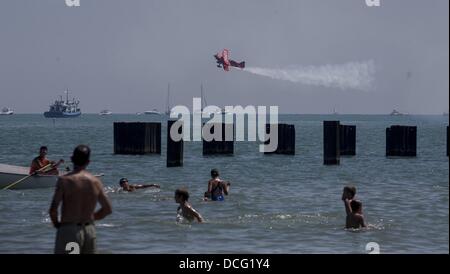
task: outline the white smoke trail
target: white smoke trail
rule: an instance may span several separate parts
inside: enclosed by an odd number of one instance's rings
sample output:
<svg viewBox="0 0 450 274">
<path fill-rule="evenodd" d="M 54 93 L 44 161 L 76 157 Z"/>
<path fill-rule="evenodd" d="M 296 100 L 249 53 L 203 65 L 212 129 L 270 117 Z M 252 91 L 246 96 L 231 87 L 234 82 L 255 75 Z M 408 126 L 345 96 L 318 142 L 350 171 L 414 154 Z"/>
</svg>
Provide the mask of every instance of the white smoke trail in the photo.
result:
<svg viewBox="0 0 450 274">
<path fill-rule="evenodd" d="M 372 88 L 372 84 L 374 80 L 375 69 L 374 60 L 363 62 L 354 62 L 338 65 L 308 66 L 292 67 L 284 69 L 274 69 L 255 67 L 246 67 L 244 71 L 263 76 L 269 77 L 273 79 L 285 80 L 297 83 L 320 86 L 340 88 L 341 89 L 352 89 L 364 91 L 368 91 Z"/>
</svg>

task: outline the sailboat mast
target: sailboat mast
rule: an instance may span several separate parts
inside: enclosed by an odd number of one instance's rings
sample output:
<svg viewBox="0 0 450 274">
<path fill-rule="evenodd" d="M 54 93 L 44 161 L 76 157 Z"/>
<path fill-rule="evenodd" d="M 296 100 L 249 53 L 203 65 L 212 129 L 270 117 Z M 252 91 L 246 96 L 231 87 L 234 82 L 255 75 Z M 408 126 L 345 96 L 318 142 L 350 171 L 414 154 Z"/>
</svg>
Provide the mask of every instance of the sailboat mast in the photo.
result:
<svg viewBox="0 0 450 274">
<path fill-rule="evenodd" d="M 166 109 L 167 114 L 170 114 L 170 100 L 169 102 L 170 98 L 170 83 L 168 83 L 167 99 L 167 111 Z"/>
</svg>

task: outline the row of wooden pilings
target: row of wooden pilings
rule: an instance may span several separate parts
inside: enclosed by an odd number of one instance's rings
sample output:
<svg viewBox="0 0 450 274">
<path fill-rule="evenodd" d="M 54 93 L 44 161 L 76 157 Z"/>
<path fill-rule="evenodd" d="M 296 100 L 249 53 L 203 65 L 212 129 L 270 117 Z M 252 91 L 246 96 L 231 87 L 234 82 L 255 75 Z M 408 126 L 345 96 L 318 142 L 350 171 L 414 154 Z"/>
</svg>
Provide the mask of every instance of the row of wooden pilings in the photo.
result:
<svg viewBox="0 0 450 274">
<path fill-rule="evenodd" d="M 161 154 L 161 123 L 123 122 L 116 122 L 114 125 L 114 154 L 145 154 L 152 153 Z M 324 165 L 336 165 L 340 164 L 340 156 L 352 156 L 356 155 L 356 125 L 341 125 L 339 121 L 323 121 L 323 149 Z M 394 125 L 386 129 L 386 156 L 413 157 L 417 155 L 417 126 L 406 126 Z M 265 154 L 278 154 L 295 155 L 295 129 L 294 125 L 288 124 L 278 124 L 278 146 L 276 150 L 272 152 L 265 152 Z M 167 167 L 183 166 L 183 149 L 184 145 L 183 140 L 175 141 L 170 137 L 170 131 L 172 124 L 177 121 L 168 120 L 167 129 Z M 222 141 L 207 141 L 203 139 L 203 155 L 226 154 L 234 155 L 234 141 L 229 141 L 225 140 L 225 127 L 230 125 L 222 124 Z M 447 125 L 447 156 L 449 156 L 449 128 Z M 267 125 L 266 132 L 268 133 L 271 125 Z"/>
</svg>

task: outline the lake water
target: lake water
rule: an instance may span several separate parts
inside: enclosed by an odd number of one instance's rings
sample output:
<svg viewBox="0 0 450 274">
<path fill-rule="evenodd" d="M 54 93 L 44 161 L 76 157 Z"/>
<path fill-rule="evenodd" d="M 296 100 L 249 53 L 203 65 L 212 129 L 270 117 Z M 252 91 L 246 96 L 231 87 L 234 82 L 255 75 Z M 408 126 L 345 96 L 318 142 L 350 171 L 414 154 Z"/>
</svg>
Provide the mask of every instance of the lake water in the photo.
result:
<svg viewBox="0 0 450 274">
<path fill-rule="evenodd" d="M 280 115 L 280 121 L 296 125 L 296 155 L 262 155 L 256 142 L 236 142 L 234 156 L 202 157 L 202 142 L 185 142 L 183 167 L 166 168 L 166 121 L 162 123 L 162 155 L 113 155 L 113 121 L 158 121 L 161 117 L 126 115 L 101 116 L 92 114 L 72 119 L 46 119 L 41 115 L 19 114 L 0 118 L 0 163 L 28 166 L 42 144 L 49 147 L 49 158 L 53 160 L 63 157 L 68 165 L 73 148 L 80 143 L 88 144 L 92 150 L 90 170 L 95 173 L 105 173 L 102 179 L 113 206 L 113 214 L 97 223 L 98 247 L 100 253 L 366 253 L 366 243 L 377 242 L 382 253 L 449 253 L 449 163 L 446 154 L 446 128 L 449 116 L 315 115 Z M 0 190 L 0 253 L 53 253 L 55 233 L 47 213 L 54 189 L 32 190 Z M 323 166 L 322 120 L 340 120 L 342 124 L 351 124 L 357 127 L 357 155 L 353 157 L 342 157 L 340 166 Z M 385 128 L 395 124 L 417 126 L 417 158 L 385 158 Z M 369 230 L 354 232 L 345 230 L 345 211 L 341 200 L 342 188 L 348 184 L 355 185 L 367 222 L 373 226 Z M 180 225 L 175 222 L 177 205 L 173 198 L 174 189 L 186 186 L 191 194 L 190 203 L 207 219 L 205 224 Z M 232 182 L 231 191 L 225 202 L 203 202 L 201 198 L 206 190 L 211 168 L 219 168 L 222 178 Z M 159 183 L 162 190 L 146 189 L 131 193 L 116 192 L 120 177 L 127 177 L 131 183 Z"/>
</svg>

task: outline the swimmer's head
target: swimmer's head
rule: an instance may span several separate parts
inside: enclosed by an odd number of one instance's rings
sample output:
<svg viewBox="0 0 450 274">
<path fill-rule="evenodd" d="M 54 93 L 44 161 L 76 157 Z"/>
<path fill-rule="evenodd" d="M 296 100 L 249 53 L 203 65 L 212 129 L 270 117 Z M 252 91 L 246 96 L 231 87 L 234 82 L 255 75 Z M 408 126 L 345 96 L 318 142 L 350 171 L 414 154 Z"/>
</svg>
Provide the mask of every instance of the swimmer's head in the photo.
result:
<svg viewBox="0 0 450 274">
<path fill-rule="evenodd" d="M 352 200 L 350 204 L 350 206 L 352 210 L 353 213 L 360 213 L 362 210 L 362 202 L 357 200 Z"/>
<path fill-rule="evenodd" d="M 213 178 L 217 178 L 219 175 L 219 171 L 216 169 L 212 169 L 211 172 L 211 177 Z"/>
<path fill-rule="evenodd" d="M 175 201 L 178 202 L 183 202 L 188 200 L 189 198 L 189 194 L 187 190 L 185 189 L 176 189 L 175 194 Z"/>
<path fill-rule="evenodd" d="M 128 183 L 128 179 L 126 178 L 121 178 L 119 182 L 119 185 L 122 187 L 127 187 Z"/>
<path fill-rule="evenodd" d="M 345 196 L 345 198 L 352 199 L 353 199 L 356 193 L 356 188 L 353 186 L 345 186 L 343 192 L 343 196 Z"/>
</svg>

